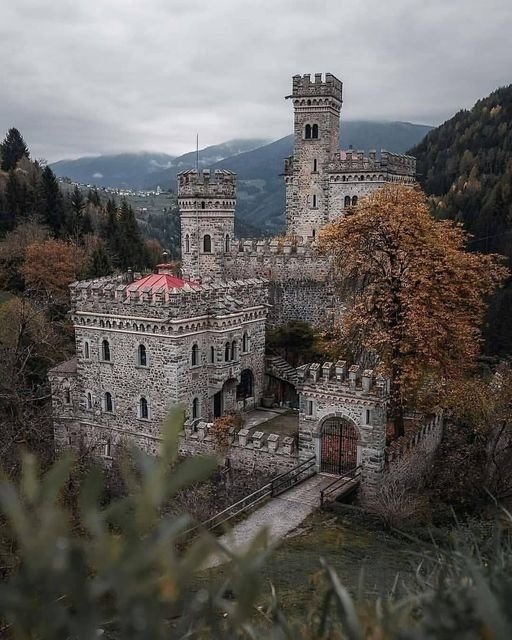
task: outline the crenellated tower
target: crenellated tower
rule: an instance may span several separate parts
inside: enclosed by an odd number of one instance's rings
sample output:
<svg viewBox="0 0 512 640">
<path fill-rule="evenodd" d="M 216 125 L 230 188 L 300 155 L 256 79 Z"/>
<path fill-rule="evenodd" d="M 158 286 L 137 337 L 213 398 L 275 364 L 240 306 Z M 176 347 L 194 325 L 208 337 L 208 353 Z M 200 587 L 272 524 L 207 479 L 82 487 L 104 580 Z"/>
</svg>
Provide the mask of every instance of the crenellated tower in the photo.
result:
<svg viewBox="0 0 512 640">
<path fill-rule="evenodd" d="M 201 171 L 191 170 L 178 173 L 178 201 L 180 210 L 181 228 L 182 271 L 184 278 L 194 281 L 203 281 L 223 277 L 227 257 L 231 250 L 231 244 L 234 233 L 234 219 L 236 199 L 236 173 L 224 170 L 216 170 L 213 174 L 207 169 Z"/>
<path fill-rule="evenodd" d="M 327 163 L 338 150 L 340 114 L 342 103 L 342 82 L 329 73 L 325 73 L 325 80 L 321 74 L 315 74 L 312 82 L 310 74 L 294 76 L 292 80 L 292 94 L 286 98 L 292 99 L 294 108 L 294 155 L 285 160 L 286 203 L 287 233 L 301 236 L 305 239 L 314 239 L 319 229 L 329 221 L 328 209 L 328 181 L 325 169 Z"/>
</svg>

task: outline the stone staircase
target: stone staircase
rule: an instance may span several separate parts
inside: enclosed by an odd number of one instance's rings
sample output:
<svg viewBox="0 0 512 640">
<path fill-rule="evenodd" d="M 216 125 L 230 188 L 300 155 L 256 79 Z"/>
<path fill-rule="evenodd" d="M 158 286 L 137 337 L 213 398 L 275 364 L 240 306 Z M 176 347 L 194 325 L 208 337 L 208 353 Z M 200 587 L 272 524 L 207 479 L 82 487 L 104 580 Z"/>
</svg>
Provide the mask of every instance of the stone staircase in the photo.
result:
<svg viewBox="0 0 512 640">
<path fill-rule="evenodd" d="M 283 358 L 277 355 L 272 355 L 265 358 L 266 370 L 268 374 L 291 383 L 292 385 L 296 386 L 298 381 L 297 370 L 293 367 Z"/>
</svg>

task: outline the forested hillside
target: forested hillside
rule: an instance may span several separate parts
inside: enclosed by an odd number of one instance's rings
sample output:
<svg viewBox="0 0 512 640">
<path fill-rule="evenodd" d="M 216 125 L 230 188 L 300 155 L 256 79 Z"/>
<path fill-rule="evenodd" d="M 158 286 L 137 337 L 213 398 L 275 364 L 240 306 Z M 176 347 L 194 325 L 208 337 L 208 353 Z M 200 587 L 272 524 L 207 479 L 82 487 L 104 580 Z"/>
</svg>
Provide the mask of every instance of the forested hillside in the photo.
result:
<svg viewBox="0 0 512 640">
<path fill-rule="evenodd" d="M 472 109 L 458 112 L 455 116 L 428 134 L 421 143 L 409 150 L 409 154 L 416 156 L 419 181 L 427 193 L 432 196 L 432 207 L 437 216 L 460 221 L 473 237 L 470 243 L 470 248 L 477 251 L 502 253 L 512 262 L 512 85 L 499 89 L 476 103 Z M 495 354 L 512 354 L 512 288 L 510 284 L 494 297 L 488 316 L 486 330 L 487 352 Z"/>
<path fill-rule="evenodd" d="M 53 454 L 49 391 L 46 373 L 50 367 L 73 354 L 73 331 L 68 317 L 69 305 L 69 284 L 74 280 L 106 275 L 116 270 L 141 269 L 153 266 L 161 257 L 161 248 L 157 241 L 144 241 L 131 206 L 125 201 L 117 202 L 112 198 L 103 203 L 96 189 L 85 193 L 75 186 L 63 192 L 51 168 L 30 160 L 29 151 L 19 131 L 11 129 L 0 146 L 0 354 L 2 365 L 0 372 L 0 415 L 2 419 L 2 461 L 6 469 L 16 468 L 20 446 L 36 451 L 43 461 Z"/>
</svg>

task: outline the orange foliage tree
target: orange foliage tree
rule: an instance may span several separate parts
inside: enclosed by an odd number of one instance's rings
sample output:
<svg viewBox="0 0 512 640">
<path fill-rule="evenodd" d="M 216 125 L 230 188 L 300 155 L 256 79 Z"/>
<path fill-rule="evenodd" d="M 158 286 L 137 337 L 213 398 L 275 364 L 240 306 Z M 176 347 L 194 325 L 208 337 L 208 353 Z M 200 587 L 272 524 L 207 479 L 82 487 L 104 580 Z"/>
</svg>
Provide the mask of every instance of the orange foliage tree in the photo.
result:
<svg viewBox="0 0 512 640">
<path fill-rule="evenodd" d="M 84 266 L 84 253 L 82 249 L 73 244 L 55 239 L 49 239 L 43 242 L 37 242 L 30 245 L 26 248 L 25 259 L 21 271 L 28 288 L 33 290 L 49 300 L 59 303 L 67 302 L 68 297 L 68 285 L 78 277 Z"/>
<path fill-rule="evenodd" d="M 486 305 L 486 298 L 508 275 L 500 256 L 465 252 L 467 236 L 459 225 L 450 221 L 437 221 L 431 217 L 425 196 L 420 189 L 392 183 L 364 199 L 345 216 L 328 225 L 321 233 L 320 241 L 323 250 L 332 255 L 334 275 L 346 297 L 348 308 L 341 327 L 341 343 L 372 358 L 391 380 L 390 409 L 396 437 L 404 434 L 403 422 L 405 410 L 426 390 L 436 390 L 430 399 L 438 401 L 443 386 L 435 383 L 458 378 L 471 368 L 479 351 L 481 325 Z"/>
</svg>

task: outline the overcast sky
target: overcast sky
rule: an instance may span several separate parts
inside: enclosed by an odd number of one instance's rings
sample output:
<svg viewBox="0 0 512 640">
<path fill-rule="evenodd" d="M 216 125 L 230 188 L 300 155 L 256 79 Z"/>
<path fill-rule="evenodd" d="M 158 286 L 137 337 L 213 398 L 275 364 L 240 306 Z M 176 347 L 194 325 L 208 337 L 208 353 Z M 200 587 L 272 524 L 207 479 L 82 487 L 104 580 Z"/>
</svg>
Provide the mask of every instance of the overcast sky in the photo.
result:
<svg viewBox="0 0 512 640">
<path fill-rule="evenodd" d="M 194 149 L 197 130 L 201 147 L 239 137 L 276 139 L 292 132 L 291 104 L 282 98 L 290 92 L 292 74 L 330 71 L 344 82 L 343 119 L 403 120 L 436 125 L 498 87 L 512 82 L 512 0 L 0 0 L 0 140 L 11 125 L 20 129 L 35 158 L 57 159 L 112 152 L 144 150 L 160 151 L 176 155 Z"/>
</svg>

